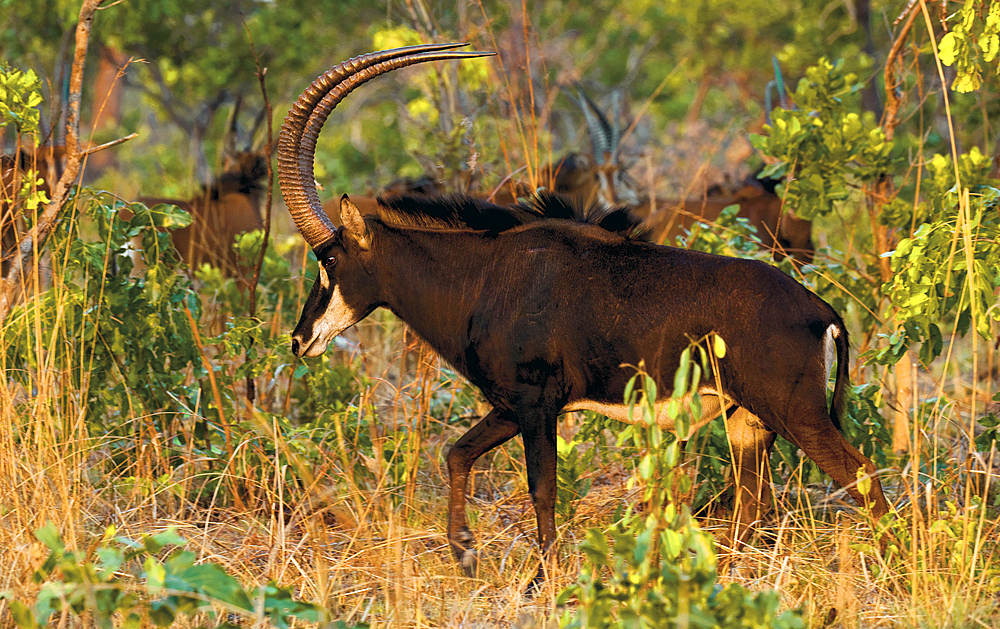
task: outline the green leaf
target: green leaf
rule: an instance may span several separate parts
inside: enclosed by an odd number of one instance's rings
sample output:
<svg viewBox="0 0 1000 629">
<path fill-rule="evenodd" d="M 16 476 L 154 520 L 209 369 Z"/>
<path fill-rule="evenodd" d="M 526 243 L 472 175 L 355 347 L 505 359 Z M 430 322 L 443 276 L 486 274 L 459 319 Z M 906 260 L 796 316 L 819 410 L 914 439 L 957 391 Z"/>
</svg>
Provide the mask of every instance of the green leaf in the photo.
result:
<svg viewBox="0 0 1000 629">
<path fill-rule="evenodd" d="M 149 616 L 151 621 L 156 625 L 162 627 L 170 626 L 174 621 L 178 610 L 174 596 L 170 598 L 151 602 L 149 608 Z"/>
<path fill-rule="evenodd" d="M 597 528 L 591 528 L 587 532 L 585 541 L 581 544 L 581 548 L 587 556 L 588 560 L 595 565 L 606 565 L 610 551 L 608 544 L 607 538 L 601 529 Z"/>
<path fill-rule="evenodd" d="M 19 601 L 15 600 L 8 600 L 9 608 L 16 624 L 23 629 L 41 629 L 42 625 L 36 620 L 34 615 L 28 607 Z"/>
<path fill-rule="evenodd" d="M 148 556 L 144 563 L 144 570 L 147 582 L 147 591 L 153 595 L 159 595 L 165 587 L 166 577 L 166 568 L 154 556 Z"/>
<path fill-rule="evenodd" d="M 664 529 L 661 533 L 661 542 L 663 546 L 663 552 L 666 557 L 671 560 L 675 560 L 680 555 L 682 544 L 682 540 L 679 533 L 671 529 Z"/>
<path fill-rule="evenodd" d="M 96 554 L 100 562 L 101 568 L 99 575 L 102 581 L 109 580 L 125 561 L 125 557 L 123 551 L 119 548 L 103 546 L 97 549 Z"/>
<path fill-rule="evenodd" d="M 171 527 L 165 530 L 143 538 L 143 542 L 147 551 L 152 554 L 157 554 L 164 548 L 168 546 L 173 546 L 182 547 L 187 541 L 178 534 L 175 528 Z"/>
<path fill-rule="evenodd" d="M 994 428 L 1000 425 L 1000 417 L 991 413 L 990 415 L 985 416 L 978 419 L 977 422 L 978 423 L 985 428 Z"/>
<path fill-rule="evenodd" d="M 253 606 L 247 594 L 238 581 L 217 564 L 207 563 L 188 567 L 180 571 L 172 573 L 168 572 L 165 581 L 167 587 L 176 590 L 198 592 L 227 605 L 248 611 L 253 611 Z"/>
<path fill-rule="evenodd" d="M 980 38 L 978 43 L 983 52 L 983 58 L 984 62 L 989 63 L 993 62 L 1000 50 L 1000 36 L 996 33 L 984 33 Z"/>
<path fill-rule="evenodd" d="M 61 534 L 55 524 L 51 521 L 35 531 L 35 537 L 53 552 L 61 554 L 65 551 L 65 546 L 61 538 Z"/>
<path fill-rule="evenodd" d="M 678 368 L 675 373 L 674 386 L 673 390 L 675 395 L 684 395 L 687 389 L 686 383 L 688 382 L 690 359 L 690 347 L 684 349 L 681 354 Z"/>
<path fill-rule="evenodd" d="M 189 226 L 193 220 L 189 213 L 174 205 L 170 204 L 157 204 L 150 208 L 144 213 L 147 219 L 149 225 L 154 227 L 173 230 Z"/>
<path fill-rule="evenodd" d="M 646 453 L 642 458 L 637 468 L 640 477 L 647 480 L 653 478 L 655 470 L 655 463 L 651 454 Z"/>
<path fill-rule="evenodd" d="M 633 552 L 634 561 L 638 564 L 644 562 L 651 545 L 652 536 L 655 532 L 655 527 L 649 526 L 636 537 L 636 543 Z"/>
<path fill-rule="evenodd" d="M 668 445 L 665 452 L 665 461 L 668 466 L 672 468 L 676 467 L 680 459 L 681 448 L 680 447 L 680 441 L 675 440 Z"/>
<path fill-rule="evenodd" d="M 716 357 L 720 359 L 724 358 L 726 354 L 726 344 L 723 338 L 717 334 L 713 334 L 713 350 Z"/>
</svg>

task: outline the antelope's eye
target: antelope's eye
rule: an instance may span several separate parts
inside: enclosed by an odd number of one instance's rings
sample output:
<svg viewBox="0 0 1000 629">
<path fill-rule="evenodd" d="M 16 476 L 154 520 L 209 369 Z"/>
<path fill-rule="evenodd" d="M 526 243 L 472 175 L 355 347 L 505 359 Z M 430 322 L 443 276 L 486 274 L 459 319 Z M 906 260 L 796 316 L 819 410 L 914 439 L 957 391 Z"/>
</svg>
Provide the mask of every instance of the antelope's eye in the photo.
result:
<svg viewBox="0 0 1000 629">
<path fill-rule="evenodd" d="M 324 266 L 328 268 L 332 267 L 336 265 L 337 260 L 335 256 L 328 256 L 323 262 Z"/>
</svg>

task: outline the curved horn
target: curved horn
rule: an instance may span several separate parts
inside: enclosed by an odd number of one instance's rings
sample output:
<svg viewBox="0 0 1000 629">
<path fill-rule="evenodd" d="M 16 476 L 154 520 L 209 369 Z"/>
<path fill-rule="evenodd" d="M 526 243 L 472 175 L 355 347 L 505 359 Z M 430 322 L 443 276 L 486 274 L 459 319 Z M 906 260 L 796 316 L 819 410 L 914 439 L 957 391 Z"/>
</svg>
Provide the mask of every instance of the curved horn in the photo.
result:
<svg viewBox="0 0 1000 629">
<path fill-rule="evenodd" d="M 605 164 L 605 155 L 613 156 L 617 151 L 617 142 L 614 130 L 604 114 L 592 99 L 582 89 L 576 88 L 576 103 L 583 113 L 590 136 L 596 164 L 601 165 Z"/>
<path fill-rule="evenodd" d="M 340 101 L 356 87 L 377 76 L 401 67 L 434 60 L 471 58 L 496 54 L 489 52 L 462 52 L 449 50 L 468 44 L 460 43 L 411 46 L 366 54 L 344 61 L 317 78 L 302 94 L 291 108 L 282 125 L 278 145 L 278 160 L 279 182 L 286 204 L 299 231 L 310 246 L 315 247 L 330 239 L 335 231 L 333 224 L 321 207 L 315 185 L 313 165 L 318 135 L 328 116 Z"/>
</svg>

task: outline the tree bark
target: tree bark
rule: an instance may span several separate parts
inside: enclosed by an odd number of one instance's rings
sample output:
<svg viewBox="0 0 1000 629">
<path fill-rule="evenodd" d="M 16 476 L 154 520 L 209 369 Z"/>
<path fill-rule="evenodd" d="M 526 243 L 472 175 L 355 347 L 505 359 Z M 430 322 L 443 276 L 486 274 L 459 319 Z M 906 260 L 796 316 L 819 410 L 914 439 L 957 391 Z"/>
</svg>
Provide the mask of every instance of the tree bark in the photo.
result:
<svg viewBox="0 0 1000 629">
<path fill-rule="evenodd" d="M 29 272 L 37 266 L 37 261 L 47 239 L 55 228 L 62 207 L 69 196 L 72 184 L 80 173 L 81 155 L 79 140 L 79 127 L 80 107 L 84 69 L 88 43 L 95 13 L 105 0 L 84 0 L 76 30 L 75 51 L 70 82 L 70 92 L 68 101 L 67 132 L 65 145 L 66 165 L 62 175 L 53 190 L 52 199 L 29 232 L 18 245 L 18 254 L 12 258 L 7 274 L 0 281 L 0 326 L 4 323 L 20 293 L 20 288 L 27 284 L 28 276 L 25 269 Z"/>
<path fill-rule="evenodd" d="M 898 115 L 901 104 L 901 94 L 898 90 L 897 69 L 902 67 L 902 62 L 899 58 L 904 44 L 910 35 L 912 25 L 920 10 L 920 3 L 915 2 L 910 4 L 897 21 L 906 20 L 895 40 L 887 56 L 884 74 L 886 102 L 882 125 L 887 140 L 892 140 L 899 119 Z M 892 448 L 895 453 L 902 454 L 910 451 L 910 419 L 909 412 L 913 405 L 913 390 L 912 386 L 913 360 L 912 353 L 908 350 L 894 367 L 896 389 Z M 871 222 L 876 244 L 876 252 L 879 256 L 882 281 L 887 282 L 891 280 L 891 270 L 889 260 L 881 255 L 895 245 L 895 238 L 887 227 L 877 222 L 876 211 L 872 210 Z M 877 187 L 877 202 L 884 202 L 888 197 L 888 185 L 881 182 Z"/>
</svg>

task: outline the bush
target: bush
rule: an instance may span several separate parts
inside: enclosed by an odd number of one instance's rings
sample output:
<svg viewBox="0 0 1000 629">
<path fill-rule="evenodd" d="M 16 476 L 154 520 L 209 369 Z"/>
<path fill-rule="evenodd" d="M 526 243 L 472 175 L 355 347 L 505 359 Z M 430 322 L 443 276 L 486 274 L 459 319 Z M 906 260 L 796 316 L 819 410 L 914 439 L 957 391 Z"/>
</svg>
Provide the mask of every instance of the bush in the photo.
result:
<svg viewBox="0 0 1000 629">
<path fill-rule="evenodd" d="M 29 607 L 8 593 L 0 593 L 0 597 L 8 599 L 15 623 L 23 629 L 39 629 L 57 618 L 60 626 L 95 626 L 105 629 L 118 625 L 117 615 L 125 619 L 124 627 L 169 626 L 181 617 L 202 614 L 214 619 L 216 608 L 225 609 L 229 617 L 252 619 L 258 626 L 263 620 L 280 629 L 287 629 L 292 618 L 313 622 L 325 620 L 326 610 L 315 604 L 294 600 L 290 591 L 273 583 L 248 590 L 220 566 L 213 563 L 195 564 L 195 554 L 184 549 L 185 540 L 170 530 L 145 537 L 140 541 L 115 536 L 115 528 L 110 526 L 94 553 L 80 553 L 67 550 L 55 526 L 51 523 L 34 533 L 50 550 L 48 558 L 34 576 L 34 582 L 43 583 L 34 605 Z M 175 547 L 163 561 L 157 557 L 170 547 Z M 139 571 L 135 576 L 129 574 L 130 567 Z M 218 626 L 229 627 L 234 625 L 227 622 Z"/>
<path fill-rule="evenodd" d="M 712 536 L 700 530 L 686 505 L 678 510 L 673 495 L 675 484 L 683 493 L 689 490 L 690 477 L 674 473 L 681 455 L 681 439 L 687 435 L 690 420 L 681 401 L 686 393 L 693 396 L 692 409 L 700 409 L 697 390 L 703 369 L 708 367 L 707 353 L 700 351 L 701 365 L 691 359 L 691 348 L 686 349 L 676 376 L 673 397 L 676 434 L 664 434 L 654 421 L 656 385 L 641 369 L 626 388 L 626 401 L 635 412 L 643 412 L 648 428 L 630 427 L 636 446 L 645 449 L 630 483 L 643 483 L 645 514 L 630 507 L 608 534 L 595 527 L 589 530 L 581 546 L 586 564 L 578 581 L 559 594 L 560 605 L 576 598 L 576 610 L 564 612 L 559 626 L 569 628 L 640 627 L 760 627 L 791 628 L 804 626 L 799 610 L 778 613 L 780 598 L 773 589 L 754 594 L 735 583 L 724 587 L 718 584 L 717 562 Z M 717 337 L 712 345 L 717 355 L 723 355 L 726 347 Z"/>
</svg>

